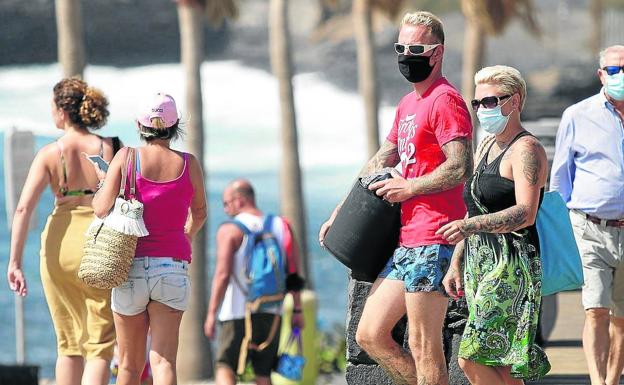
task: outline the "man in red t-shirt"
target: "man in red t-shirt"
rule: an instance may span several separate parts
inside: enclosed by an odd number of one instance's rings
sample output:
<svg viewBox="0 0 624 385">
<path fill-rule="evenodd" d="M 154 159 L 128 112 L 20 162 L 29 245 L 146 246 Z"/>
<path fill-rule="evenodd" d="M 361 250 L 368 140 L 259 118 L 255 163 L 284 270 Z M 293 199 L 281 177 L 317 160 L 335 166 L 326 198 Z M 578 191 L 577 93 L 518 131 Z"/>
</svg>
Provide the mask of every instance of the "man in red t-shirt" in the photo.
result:
<svg viewBox="0 0 624 385">
<path fill-rule="evenodd" d="M 389 202 L 401 202 L 401 226 L 399 246 L 373 285 L 363 311 L 356 335 L 357 343 L 382 366 L 398 383 L 448 385 L 448 378 L 442 344 L 442 328 L 447 306 L 447 299 L 441 282 L 448 268 L 453 249 L 436 231 L 444 224 L 464 217 L 466 211 L 462 198 L 463 183 L 472 172 L 472 153 L 471 148 L 472 128 L 469 112 L 459 92 L 441 74 L 444 49 L 444 34 L 441 21 L 433 14 L 426 12 L 417 12 L 404 15 L 395 49 L 398 55 L 399 70 L 413 85 L 413 91 L 405 96 L 398 105 L 393 128 L 379 151 L 367 164 L 360 176 L 370 175 L 386 167 L 401 165 L 402 175 L 395 173 L 394 178 L 374 183 L 369 188 Z M 410 355 L 392 339 L 391 330 L 406 312 L 408 316 Z M 321 242 L 339 210 L 340 204 L 321 228 L 319 238 Z"/>
</svg>

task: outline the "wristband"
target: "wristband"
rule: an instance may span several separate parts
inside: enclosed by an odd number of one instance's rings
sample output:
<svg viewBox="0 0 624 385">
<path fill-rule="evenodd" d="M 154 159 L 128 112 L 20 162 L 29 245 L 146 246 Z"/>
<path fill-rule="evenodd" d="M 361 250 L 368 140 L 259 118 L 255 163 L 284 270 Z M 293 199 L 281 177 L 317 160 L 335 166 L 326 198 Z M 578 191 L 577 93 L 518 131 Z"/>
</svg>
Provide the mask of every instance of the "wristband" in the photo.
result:
<svg viewBox="0 0 624 385">
<path fill-rule="evenodd" d="M 297 314 L 302 313 L 302 309 L 293 309 L 293 314 Z"/>
</svg>

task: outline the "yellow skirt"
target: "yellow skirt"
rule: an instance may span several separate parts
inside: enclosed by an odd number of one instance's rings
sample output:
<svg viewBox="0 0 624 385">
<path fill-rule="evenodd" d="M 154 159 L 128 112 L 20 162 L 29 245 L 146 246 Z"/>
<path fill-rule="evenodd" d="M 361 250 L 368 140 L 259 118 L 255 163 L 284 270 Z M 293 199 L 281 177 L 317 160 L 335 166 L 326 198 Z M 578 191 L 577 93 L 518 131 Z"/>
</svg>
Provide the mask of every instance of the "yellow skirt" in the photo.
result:
<svg viewBox="0 0 624 385">
<path fill-rule="evenodd" d="M 81 260 L 86 231 L 95 216 L 92 207 L 79 206 L 75 207 L 57 206 L 49 217 L 41 237 L 40 272 L 45 295 L 56 332 L 58 356 L 81 356 L 87 359 L 98 358 L 110 360 L 113 355 L 115 336 L 113 317 L 110 304 L 111 291 L 91 288 L 78 279 L 77 275 Z"/>
</svg>

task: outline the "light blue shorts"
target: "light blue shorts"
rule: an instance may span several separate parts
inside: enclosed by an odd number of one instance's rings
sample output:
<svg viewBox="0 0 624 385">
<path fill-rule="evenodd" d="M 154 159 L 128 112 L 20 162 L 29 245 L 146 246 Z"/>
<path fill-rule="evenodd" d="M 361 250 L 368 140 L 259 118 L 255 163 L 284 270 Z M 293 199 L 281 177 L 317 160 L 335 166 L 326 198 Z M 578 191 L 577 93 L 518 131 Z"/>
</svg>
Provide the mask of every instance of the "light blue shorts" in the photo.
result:
<svg viewBox="0 0 624 385">
<path fill-rule="evenodd" d="M 112 289 L 112 310 L 117 313 L 130 316 L 139 314 L 145 311 L 150 301 L 157 301 L 174 309 L 184 311 L 187 307 L 191 288 L 188 273 L 188 263 L 169 257 L 136 257 L 131 267 L 128 280 L 118 287 Z"/>
<path fill-rule="evenodd" d="M 438 291 L 445 294 L 445 290 L 442 285 L 442 281 L 448 269 L 453 251 L 455 246 L 449 245 L 443 245 L 434 244 L 414 248 L 398 247 L 378 277 L 387 279 L 400 280 L 404 282 L 406 292 L 427 292 Z"/>
</svg>

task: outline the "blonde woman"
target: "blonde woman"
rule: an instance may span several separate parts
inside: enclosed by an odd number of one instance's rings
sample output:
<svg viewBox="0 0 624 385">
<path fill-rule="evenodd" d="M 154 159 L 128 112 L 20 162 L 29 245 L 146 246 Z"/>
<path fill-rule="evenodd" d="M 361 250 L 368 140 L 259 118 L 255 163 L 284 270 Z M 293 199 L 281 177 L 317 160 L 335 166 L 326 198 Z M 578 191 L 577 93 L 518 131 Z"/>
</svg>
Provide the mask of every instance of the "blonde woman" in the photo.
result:
<svg viewBox="0 0 624 385">
<path fill-rule="evenodd" d="M 109 364 L 112 357 L 115 337 L 110 301 L 111 291 L 91 288 L 78 279 L 77 274 L 81 259 L 86 230 L 93 219 L 92 198 L 98 184 L 98 177 L 83 154 L 99 155 L 109 162 L 120 145 L 118 138 L 103 138 L 90 132 L 89 129 L 98 129 L 106 123 L 108 101 L 101 93 L 76 77 L 62 80 L 54 86 L 51 106 L 54 125 L 64 133 L 55 143 L 44 146 L 37 154 L 31 166 L 14 216 L 10 257 L 7 275 L 10 289 L 23 296 L 27 295 L 27 284 L 22 270 L 24 245 L 27 237 L 29 220 L 44 189 L 49 185 L 56 196 L 54 210 L 49 216 L 41 238 L 41 250 L 40 269 L 44 292 L 50 311 L 57 339 L 56 384 L 63 385 L 94 384 L 107 384 L 110 373 Z"/>
<path fill-rule="evenodd" d="M 541 299 L 541 264 L 535 218 L 542 199 L 548 171 L 547 159 L 544 149 L 537 139 L 522 127 L 520 116 L 526 97 L 526 84 L 518 70 L 505 66 L 495 66 L 482 69 L 475 76 L 475 98 L 471 103 L 483 129 L 490 134 L 480 145 L 475 158 L 475 173 L 466 183 L 463 196 L 468 210 L 467 218 L 448 223 L 438 230 L 449 242 L 457 244 L 452 258 L 451 265 L 443 281 L 446 291 L 454 298 L 465 293 L 469 310 L 469 316 L 458 353 L 460 365 L 473 385 L 505 384 L 510 385 L 523 385 L 523 379 L 532 380 L 544 376 L 551 368 L 544 353 L 534 342 Z"/>
</svg>

